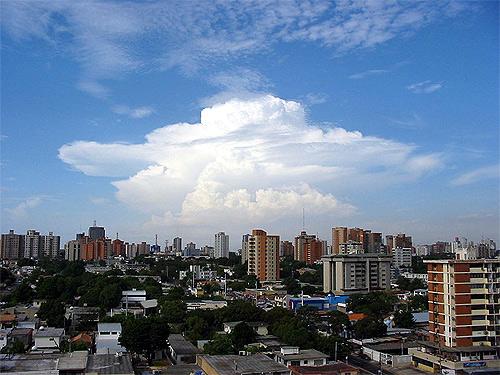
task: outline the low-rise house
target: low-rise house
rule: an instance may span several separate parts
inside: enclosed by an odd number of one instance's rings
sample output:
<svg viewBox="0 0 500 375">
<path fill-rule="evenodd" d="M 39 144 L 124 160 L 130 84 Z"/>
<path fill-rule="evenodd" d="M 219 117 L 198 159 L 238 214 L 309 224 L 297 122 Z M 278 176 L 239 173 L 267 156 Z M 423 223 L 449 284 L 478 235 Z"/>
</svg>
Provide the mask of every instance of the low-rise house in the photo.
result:
<svg viewBox="0 0 500 375">
<path fill-rule="evenodd" d="M 284 365 L 288 367 L 293 366 L 321 366 L 326 365 L 328 360 L 329 356 L 317 350 L 313 349 L 300 350 L 300 347 L 290 346 L 285 346 L 287 347 L 282 347 L 280 351 L 274 353 L 274 357 L 277 362 Z"/>
<path fill-rule="evenodd" d="M 290 375 L 290 370 L 285 366 L 274 361 L 262 353 L 258 353 L 250 356 L 226 355 L 199 355 L 196 359 L 197 363 L 206 374 L 211 375 L 259 375 L 263 374 L 284 375 Z"/>
<path fill-rule="evenodd" d="M 16 324 L 16 315 L 8 311 L 7 312 L 0 314 L 0 329 L 3 329 L 14 328 Z"/>
<path fill-rule="evenodd" d="M 174 364 L 185 363 L 196 363 L 196 355 L 202 353 L 202 351 L 187 340 L 180 334 L 170 334 L 168 338 L 168 352 L 169 356 Z"/>
<path fill-rule="evenodd" d="M 96 348 L 96 354 L 114 354 L 126 352 L 126 349 L 120 345 L 119 340 L 122 331 L 122 327 L 120 323 L 98 323 L 98 329 L 95 340 Z"/>
<path fill-rule="evenodd" d="M 7 347 L 8 340 L 8 336 L 10 332 L 11 329 L 1 329 L 0 332 L 0 350 L 2 350 L 6 345 Z"/>
<path fill-rule="evenodd" d="M 144 301 L 147 299 L 145 290 L 141 290 L 131 289 L 133 290 L 122 291 L 122 297 L 121 302 L 122 308 L 140 307 L 140 303 Z"/>
<path fill-rule="evenodd" d="M 64 328 L 46 327 L 41 326 L 35 333 L 34 336 L 34 345 L 38 351 L 49 350 L 60 350 L 60 344 L 64 335 Z"/>
<path fill-rule="evenodd" d="M 201 300 L 197 301 L 188 301 L 186 302 L 187 310 L 198 310 L 196 309 L 212 310 L 224 307 L 228 306 L 227 305 L 227 301 L 221 300 Z"/>
<path fill-rule="evenodd" d="M 10 331 L 10 332 L 7 339 L 7 343 L 10 344 L 15 341 L 19 341 L 25 345 L 23 346 L 27 349 L 31 348 L 33 343 L 33 330 L 28 328 L 15 328 Z"/>
<path fill-rule="evenodd" d="M 158 307 L 158 303 L 156 299 L 153 299 L 149 300 L 141 301 L 140 304 L 143 310 L 143 315 L 146 316 L 147 316 L 157 311 Z"/>
<path fill-rule="evenodd" d="M 89 334 L 84 332 L 82 332 L 77 335 L 71 338 L 70 341 L 70 345 L 74 345 L 79 344 L 84 345 L 88 348 L 90 348 L 91 347 L 93 343 L 93 339 L 92 335 Z"/>
</svg>

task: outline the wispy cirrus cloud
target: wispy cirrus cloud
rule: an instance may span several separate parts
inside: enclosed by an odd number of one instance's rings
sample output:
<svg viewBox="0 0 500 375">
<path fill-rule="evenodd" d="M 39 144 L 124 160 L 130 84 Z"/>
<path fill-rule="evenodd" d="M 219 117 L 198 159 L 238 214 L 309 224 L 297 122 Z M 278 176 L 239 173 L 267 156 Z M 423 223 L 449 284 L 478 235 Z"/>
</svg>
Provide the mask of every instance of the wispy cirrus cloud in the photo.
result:
<svg viewBox="0 0 500 375">
<path fill-rule="evenodd" d="M 139 119 L 147 117 L 151 115 L 155 112 L 154 108 L 149 106 L 144 106 L 133 108 L 130 107 L 125 105 L 116 105 L 111 108 L 114 113 L 121 115 L 125 115 L 135 119 Z"/>
<path fill-rule="evenodd" d="M 347 78 L 352 79 L 362 79 L 371 76 L 380 75 L 386 73 L 390 72 L 389 71 L 388 69 L 371 69 L 365 71 L 353 74 L 352 74 Z"/>
<path fill-rule="evenodd" d="M 461 186 L 476 183 L 482 181 L 486 179 L 499 179 L 500 175 L 500 165 L 498 164 L 496 165 L 484 166 L 471 171 L 465 173 L 457 177 L 451 181 L 451 184 L 455 186 Z"/>
<path fill-rule="evenodd" d="M 109 89 L 104 86 L 103 81 L 117 78 L 127 73 L 162 69 L 177 68 L 191 74 L 201 68 L 214 67 L 219 62 L 260 53 L 278 42 L 306 41 L 342 53 L 355 49 L 372 48 L 399 37 L 404 37 L 444 17 L 455 17 L 463 12 L 468 5 L 452 1 L 432 2 L 397 2 L 349 1 L 333 2 L 296 0 L 277 3 L 273 1 L 242 2 L 238 1 L 209 2 L 205 1 L 170 1 L 126 2 L 96 1 L 80 2 L 67 0 L 55 1 L 19 1 L 2 2 L 2 29 L 16 41 L 38 39 L 48 43 L 77 61 L 81 67 L 78 87 L 92 95 L 102 97 L 109 95 Z"/>
<path fill-rule="evenodd" d="M 408 85 L 406 88 L 410 91 L 416 94 L 427 94 L 432 93 L 442 88 L 444 83 L 442 82 L 433 82 L 429 80 L 425 80 L 427 81 L 424 81 Z"/>
</svg>

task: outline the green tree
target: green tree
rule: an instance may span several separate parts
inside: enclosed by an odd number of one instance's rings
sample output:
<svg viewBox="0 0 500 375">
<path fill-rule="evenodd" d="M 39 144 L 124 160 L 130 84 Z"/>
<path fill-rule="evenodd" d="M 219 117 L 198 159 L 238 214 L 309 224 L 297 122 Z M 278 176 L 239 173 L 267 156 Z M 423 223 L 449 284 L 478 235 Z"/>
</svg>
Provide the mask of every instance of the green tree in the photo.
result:
<svg viewBox="0 0 500 375">
<path fill-rule="evenodd" d="M 31 287 L 28 282 L 22 282 L 13 292 L 11 295 L 11 300 L 13 304 L 21 303 L 25 303 L 32 302 L 35 295 L 35 293 Z"/>
<path fill-rule="evenodd" d="M 285 286 L 288 294 L 295 295 L 296 295 L 300 294 L 302 290 L 300 284 L 295 278 L 290 277 L 283 279 L 283 283 Z"/>
<path fill-rule="evenodd" d="M 355 323 L 353 329 L 355 336 L 359 339 L 371 338 L 384 336 L 387 331 L 387 327 L 381 319 L 376 318 L 372 316 L 362 319 Z"/>
<path fill-rule="evenodd" d="M 339 335 L 345 330 L 350 330 L 351 326 L 348 315 L 344 313 L 337 310 L 329 311 L 327 321 L 329 326 L 330 334 Z"/>
<path fill-rule="evenodd" d="M 189 316 L 186 320 L 186 336 L 192 341 L 209 338 L 211 331 L 210 327 L 206 320 L 202 317 L 198 316 Z"/>
<path fill-rule="evenodd" d="M 397 327 L 402 328 L 413 328 L 415 325 L 415 320 L 410 310 L 406 309 L 402 310 L 398 310 L 394 315 L 394 323 Z"/>
<path fill-rule="evenodd" d="M 394 305 L 398 302 L 398 298 L 394 294 L 386 292 L 372 292 L 367 294 L 355 294 L 350 297 L 348 304 L 348 310 L 352 311 L 365 313 L 380 318 L 390 313 L 394 310 Z"/>
<path fill-rule="evenodd" d="M 181 287 L 173 287 L 167 291 L 166 298 L 166 299 L 171 300 L 183 300 L 186 296 L 183 288 Z"/>
<path fill-rule="evenodd" d="M 333 358 L 337 357 L 338 358 L 343 358 L 347 355 L 351 353 L 352 348 L 349 342 L 337 336 L 328 336 L 316 335 L 314 341 L 314 348 L 328 355 Z"/>
<path fill-rule="evenodd" d="M 204 352 L 210 355 L 224 355 L 235 354 L 235 349 L 232 342 L 231 338 L 227 335 L 216 335 L 213 340 L 209 341 L 204 347 Z"/>
<path fill-rule="evenodd" d="M 185 303 L 181 301 L 168 301 L 168 300 L 160 304 L 161 313 L 165 318 L 168 323 L 182 323 L 185 321 L 187 313 L 187 307 Z"/>
<path fill-rule="evenodd" d="M 144 355 L 147 359 L 149 364 L 151 364 L 156 351 L 165 349 L 167 346 L 167 341 L 169 333 L 168 325 L 163 319 L 156 317 L 140 318 L 130 319 L 126 320 L 123 329 L 122 334 L 119 339 L 120 344 L 127 348 L 127 350 L 137 354 Z"/>
<path fill-rule="evenodd" d="M 236 325 L 233 329 L 231 333 L 231 340 L 235 349 L 238 351 L 243 349 L 246 345 L 255 341 L 256 335 L 255 331 L 249 325 L 243 322 Z"/>
<path fill-rule="evenodd" d="M 38 315 L 42 320 L 46 320 L 48 326 L 53 327 L 64 328 L 64 321 L 65 307 L 63 303 L 57 300 L 47 300 L 46 302 L 42 303 L 38 312 Z"/>
<path fill-rule="evenodd" d="M 424 311 L 428 310 L 428 298 L 425 294 L 424 296 L 420 295 L 415 295 L 411 297 L 410 296 L 409 305 L 412 311 L 418 311 L 416 312 Z"/>
<path fill-rule="evenodd" d="M 25 345 L 20 341 L 16 339 L 13 341 L 3 348 L 2 347 L 1 353 L 4 354 L 21 354 L 26 352 L 27 351 Z"/>
<path fill-rule="evenodd" d="M 122 290 L 118 284 L 111 284 L 104 286 L 99 295 L 99 307 L 105 310 L 109 310 L 119 305 L 122 297 Z"/>
</svg>

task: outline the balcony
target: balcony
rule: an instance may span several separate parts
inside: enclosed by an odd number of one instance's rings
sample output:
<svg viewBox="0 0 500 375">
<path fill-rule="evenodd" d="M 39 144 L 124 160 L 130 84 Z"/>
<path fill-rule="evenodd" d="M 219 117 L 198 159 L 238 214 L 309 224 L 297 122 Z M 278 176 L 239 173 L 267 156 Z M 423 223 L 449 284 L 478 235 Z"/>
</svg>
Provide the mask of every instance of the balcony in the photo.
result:
<svg viewBox="0 0 500 375">
<path fill-rule="evenodd" d="M 471 292 L 469 293 L 474 294 L 488 294 L 489 292 L 487 288 L 471 288 Z"/>
</svg>

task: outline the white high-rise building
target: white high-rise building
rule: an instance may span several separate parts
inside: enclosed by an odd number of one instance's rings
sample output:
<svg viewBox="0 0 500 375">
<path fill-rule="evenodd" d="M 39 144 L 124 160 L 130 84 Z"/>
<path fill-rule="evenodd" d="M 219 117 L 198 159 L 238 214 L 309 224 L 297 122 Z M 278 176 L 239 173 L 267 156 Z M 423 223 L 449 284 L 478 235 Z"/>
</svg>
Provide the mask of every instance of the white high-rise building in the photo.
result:
<svg viewBox="0 0 500 375">
<path fill-rule="evenodd" d="M 43 245 L 42 241 L 42 237 L 38 231 L 32 230 L 28 230 L 25 236 L 24 247 L 24 258 L 37 258 L 41 255 L 40 252 L 41 248 Z"/>
<path fill-rule="evenodd" d="M 227 235 L 223 232 L 218 232 L 220 233 L 215 234 L 214 253 L 214 258 L 229 257 L 229 235 Z"/>
<path fill-rule="evenodd" d="M 41 256 L 52 258 L 54 258 L 58 257 L 59 252 L 60 248 L 60 236 L 54 235 L 53 232 L 49 232 L 48 235 L 42 236 L 42 243 Z"/>
</svg>

